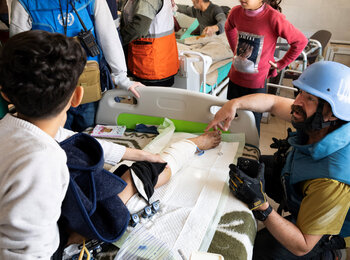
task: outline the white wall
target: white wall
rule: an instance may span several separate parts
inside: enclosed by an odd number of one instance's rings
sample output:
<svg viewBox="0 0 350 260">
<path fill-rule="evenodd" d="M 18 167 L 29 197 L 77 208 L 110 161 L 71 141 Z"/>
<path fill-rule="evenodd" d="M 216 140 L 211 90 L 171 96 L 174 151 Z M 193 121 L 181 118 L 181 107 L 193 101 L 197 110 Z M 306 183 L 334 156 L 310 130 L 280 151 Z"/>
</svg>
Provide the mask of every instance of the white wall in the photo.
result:
<svg viewBox="0 0 350 260">
<path fill-rule="evenodd" d="M 291 22 L 307 36 L 309 36 L 318 30 L 323 29 L 328 30 L 332 32 L 332 40 L 346 41 L 350 41 L 350 0 L 283 0 L 281 4 L 282 12 L 286 15 L 287 19 Z M 216 4 L 232 7 L 239 4 L 239 0 L 211 0 Z M 176 3 L 183 4 L 192 5 L 192 0 L 175 0 Z"/>
</svg>

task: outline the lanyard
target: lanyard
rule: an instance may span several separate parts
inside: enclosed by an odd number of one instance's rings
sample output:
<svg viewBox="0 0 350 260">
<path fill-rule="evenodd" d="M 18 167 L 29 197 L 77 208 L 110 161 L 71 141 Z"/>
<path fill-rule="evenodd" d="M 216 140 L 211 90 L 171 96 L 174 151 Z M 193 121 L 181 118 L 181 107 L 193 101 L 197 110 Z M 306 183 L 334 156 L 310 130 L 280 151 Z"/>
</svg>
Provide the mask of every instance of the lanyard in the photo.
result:
<svg viewBox="0 0 350 260">
<path fill-rule="evenodd" d="M 60 9 L 62 20 L 63 25 L 64 29 L 64 34 L 67 35 L 68 18 L 68 14 L 69 12 L 68 8 L 69 6 L 69 1 L 67 0 L 67 7 L 66 16 L 65 20 L 64 17 L 62 7 L 61 0 L 59 0 Z"/>
</svg>

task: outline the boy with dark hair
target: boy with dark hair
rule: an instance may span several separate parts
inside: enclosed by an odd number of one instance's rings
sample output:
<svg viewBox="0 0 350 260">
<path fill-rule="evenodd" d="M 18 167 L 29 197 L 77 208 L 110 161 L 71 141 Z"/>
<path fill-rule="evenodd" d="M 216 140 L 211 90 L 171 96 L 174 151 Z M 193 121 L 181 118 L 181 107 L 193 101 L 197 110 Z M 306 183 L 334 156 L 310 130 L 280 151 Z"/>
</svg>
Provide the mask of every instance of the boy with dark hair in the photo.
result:
<svg viewBox="0 0 350 260">
<path fill-rule="evenodd" d="M 0 181 L 0 259 L 26 259 L 31 257 L 49 259 L 59 245 L 59 234 L 57 224 L 60 214 L 61 203 L 65 195 L 69 181 L 69 173 L 66 164 L 66 155 L 54 138 L 59 128 L 66 121 L 66 112 L 70 106 L 78 106 L 83 94 L 81 87 L 76 87 L 80 75 L 84 68 L 86 61 L 85 52 L 78 42 L 58 34 L 51 34 L 41 31 L 31 31 L 13 36 L 4 47 L 0 57 L 0 77 L 1 93 L 4 98 L 16 106 L 17 117 L 7 114 L 0 122 L 0 149 L 2 155 L 0 159 L 1 170 Z"/>
<path fill-rule="evenodd" d="M 75 133 L 62 127 L 66 120 L 66 112 L 72 106 L 78 106 L 83 96 L 83 90 L 81 86 L 77 86 L 78 79 L 84 68 L 86 61 L 86 55 L 80 44 L 72 38 L 68 38 L 61 34 L 56 34 L 38 30 L 21 33 L 11 37 L 2 50 L 0 57 L 0 90 L 2 96 L 16 107 L 17 112 L 16 116 L 8 114 L 0 121 L 0 230 L 0 259 L 30 259 L 37 258 L 48 259 L 54 254 L 60 242 L 57 222 L 61 214 L 61 204 L 65 197 L 69 182 L 69 171 L 67 165 L 67 155 L 56 141 L 62 141 Z M 218 134 L 212 133 L 189 139 L 180 148 L 167 152 L 168 159 L 163 154 L 164 161 L 160 155 L 125 147 L 105 141 L 99 141 L 103 148 L 105 161 L 114 164 L 123 159 L 154 162 L 168 162 L 170 166 L 157 175 L 156 187 L 166 182 L 179 166 L 178 153 L 185 154 L 182 148 L 185 144 L 188 154 L 195 154 L 196 148 L 203 149 L 209 149 L 218 145 L 220 138 Z M 121 172 L 120 176 L 126 183 L 126 187 L 118 195 L 124 204 L 130 197 L 139 190 L 135 187 L 129 170 L 125 169 L 125 173 Z"/>
</svg>

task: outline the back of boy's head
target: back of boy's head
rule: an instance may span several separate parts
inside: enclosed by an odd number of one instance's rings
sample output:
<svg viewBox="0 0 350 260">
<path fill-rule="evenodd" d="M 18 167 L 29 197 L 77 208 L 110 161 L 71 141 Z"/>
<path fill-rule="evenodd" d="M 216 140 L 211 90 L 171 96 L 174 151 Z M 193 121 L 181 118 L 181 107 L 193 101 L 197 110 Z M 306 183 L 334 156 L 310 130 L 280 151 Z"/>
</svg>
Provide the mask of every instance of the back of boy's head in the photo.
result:
<svg viewBox="0 0 350 260">
<path fill-rule="evenodd" d="M 68 38 L 61 34 L 45 32 L 45 31 L 34 30 L 18 34 L 10 38 L 4 46 L 0 55 L 0 80 L 1 90 L 15 106 L 17 112 L 30 118 L 37 119 L 41 119 L 53 117 L 59 114 L 67 104 L 77 86 L 78 79 L 82 72 L 86 63 L 86 55 L 84 50 L 78 42 L 72 38 Z"/>
</svg>

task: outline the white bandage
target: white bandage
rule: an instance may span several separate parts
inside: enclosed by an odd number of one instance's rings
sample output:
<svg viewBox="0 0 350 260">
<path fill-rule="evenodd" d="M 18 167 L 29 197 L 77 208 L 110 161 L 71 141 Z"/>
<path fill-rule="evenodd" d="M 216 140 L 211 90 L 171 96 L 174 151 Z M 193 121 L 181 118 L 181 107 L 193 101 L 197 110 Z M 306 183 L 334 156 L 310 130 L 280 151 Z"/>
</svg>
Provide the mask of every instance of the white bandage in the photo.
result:
<svg viewBox="0 0 350 260">
<path fill-rule="evenodd" d="M 173 143 L 168 147 L 163 150 L 160 155 L 168 164 L 171 170 L 172 175 L 173 175 L 181 169 L 194 155 L 196 151 L 197 147 L 193 142 L 187 139 Z"/>
</svg>

